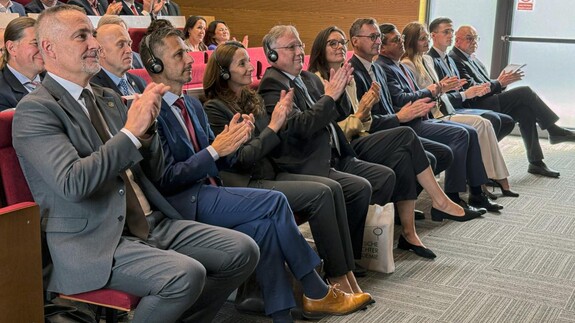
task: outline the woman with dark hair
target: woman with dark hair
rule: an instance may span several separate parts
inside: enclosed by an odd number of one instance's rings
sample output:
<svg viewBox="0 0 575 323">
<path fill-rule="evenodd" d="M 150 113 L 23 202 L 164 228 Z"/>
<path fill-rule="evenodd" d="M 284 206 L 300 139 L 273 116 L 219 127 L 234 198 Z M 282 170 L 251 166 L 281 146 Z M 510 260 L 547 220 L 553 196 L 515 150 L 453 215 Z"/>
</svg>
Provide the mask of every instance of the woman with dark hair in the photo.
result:
<svg viewBox="0 0 575 323">
<path fill-rule="evenodd" d="M 184 29 L 184 40 L 185 44 L 189 47 L 190 51 L 195 52 L 200 51 L 204 51 L 208 50 L 207 46 L 203 41 L 206 34 L 206 27 L 207 23 L 204 17 L 198 16 L 190 16 L 187 20 Z"/>
<path fill-rule="evenodd" d="M 228 42 L 219 46 L 210 57 L 205 71 L 203 85 L 207 101 L 204 105 L 211 127 L 215 134 L 221 133 L 236 114 L 241 114 L 242 118 L 251 120 L 256 125 L 252 138 L 238 149 L 237 161 L 233 169 L 220 173 L 226 185 L 251 187 L 278 190 L 286 196 L 293 211 L 301 216 L 309 217 L 308 221 L 320 256 L 324 260 L 327 279 L 330 284 L 338 284 L 341 290 L 371 300 L 371 296 L 360 289 L 353 273 L 354 260 L 343 193 L 340 184 L 328 178 L 286 173 L 277 168 L 270 156 L 281 140 L 277 133 L 284 126 L 292 108 L 293 92 L 283 93 L 270 119 L 267 115 L 262 99 L 250 86 L 254 69 L 247 52 L 240 42 Z M 294 306 L 293 302 L 274 306 L 269 304 L 266 289 L 266 278 L 258 274 L 257 278 L 263 288 L 266 314 L 271 315 L 275 312 Z"/>
<path fill-rule="evenodd" d="M 407 127 L 400 127 L 369 133 L 371 122 L 371 108 L 379 99 L 379 84 L 374 83 L 371 88 L 363 97 L 358 99 L 354 80 L 352 80 L 346 90 L 344 100 L 340 99 L 337 103 L 343 105 L 341 110 L 350 113 L 339 124 L 360 159 L 392 168 L 396 174 L 397 180 L 392 199 L 397 208 L 402 227 L 402 234 L 399 239 L 398 248 L 408 250 L 413 250 L 417 255 L 427 258 L 435 258 L 435 254 L 424 246 L 416 232 L 414 221 L 415 201 L 417 197 L 416 187 L 417 181 L 429 193 L 433 204 L 431 212 L 432 218 L 447 218 L 459 221 L 468 221 L 480 215 L 476 212 L 466 211 L 448 198 L 438 185 L 420 141 L 413 131 Z M 348 41 L 343 31 L 337 27 L 331 26 L 319 32 L 314 41 L 312 47 L 308 71 L 315 73 L 324 80 L 329 80 L 329 74 L 339 70 L 345 61 Z"/>
<path fill-rule="evenodd" d="M 230 33 L 229 28 L 224 21 L 220 20 L 214 20 L 208 26 L 204 40 L 205 45 L 207 46 L 208 50 L 214 50 L 217 46 L 222 44 L 230 40 Z M 248 48 L 248 37 L 246 34 L 241 42 L 244 47 Z M 237 41 L 235 37 L 231 38 L 233 41 Z"/>
<path fill-rule="evenodd" d="M 429 49 L 429 34 L 425 26 L 418 22 L 411 22 L 403 29 L 405 53 L 401 61 L 413 72 L 418 87 L 424 88 L 434 83 L 441 85 L 442 93 L 446 93 L 459 87 L 459 80 L 454 76 L 455 82 L 445 79 L 440 81 L 435 70 L 432 56 L 425 55 Z M 500 187 L 504 196 L 516 197 L 520 195 L 510 190 L 510 185 L 508 179 L 509 173 L 502 154 L 499 147 L 497 137 L 493 127 L 490 121 L 476 114 L 459 114 L 455 108 L 452 113 L 458 113 L 440 117 L 453 121 L 469 125 L 473 127 L 477 130 L 483 163 L 488 176 L 496 185 Z M 465 96 L 470 100 L 474 95 L 470 88 Z M 493 199 L 498 197 L 492 194 L 487 192 L 483 186 L 484 191 Z M 445 95 L 443 100 L 449 102 L 449 98 Z M 439 112 L 435 111 L 434 115 Z"/>
</svg>

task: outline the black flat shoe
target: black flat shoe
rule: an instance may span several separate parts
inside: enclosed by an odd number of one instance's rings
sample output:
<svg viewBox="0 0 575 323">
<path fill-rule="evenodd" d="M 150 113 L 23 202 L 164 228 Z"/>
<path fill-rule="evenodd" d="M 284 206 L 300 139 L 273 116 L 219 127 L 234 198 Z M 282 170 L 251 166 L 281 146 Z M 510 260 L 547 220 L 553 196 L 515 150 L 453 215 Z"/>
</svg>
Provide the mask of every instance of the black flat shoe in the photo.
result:
<svg viewBox="0 0 575 323">
<path fill-rule="evenodd" d="M 355 277 L 365 277 L 367 274 L 367 269 L 363 267 L 357 262 L 355 262 L 355 269 L 353 269 L 353 274 L 354 272 Z"/>
<path fill-rule="evenodd" d="M 422 246 L 417 246 L 410 243 L 402 236 L 404 235 L 400 235 L 398 242 L 397 248 L 399 249 L 406 250 L 411 250 L 417 255 L 425 258 L 432 259 L 436 258 L 436 255 L 429 249 Z"/>
<path fill-rule="evenodd" d="M 465 214 L 462 216 L 454 216 L 447 213 L 439 210 L 432 207 L 431 210 L 431 217 L 433 221 L 437 221 L 440 222 L 444 220 L 444 219 L 448 219 L 459 222 L 463 222 L 471 220 L 476 218 L 481 217 L 482 213 L 465 208 L 464 209 Z"/>
<path fill-rule="evenodd" d="M 503 206 L 497 203 L 491 202 L 487 196 L 483 193 L 479 194 L 469 194 L 468 203 L 470 205 L 475 207 L 484 208 L 488 211 L 491 212 L 499 212 L 502 208 L 503 210 Z"/>
<path fill-rule="evenodd" d="M 540 162 L 540 164 L 535 165 L 537 164 L 530 163 L 528 167 L 528 173 L 545 176 L 546 177 L 557 178 L 561 175 L 560 174 L 559 172 L 554 170 L 547 167 L 547 165 L 542 162 Z"/>
</svg>

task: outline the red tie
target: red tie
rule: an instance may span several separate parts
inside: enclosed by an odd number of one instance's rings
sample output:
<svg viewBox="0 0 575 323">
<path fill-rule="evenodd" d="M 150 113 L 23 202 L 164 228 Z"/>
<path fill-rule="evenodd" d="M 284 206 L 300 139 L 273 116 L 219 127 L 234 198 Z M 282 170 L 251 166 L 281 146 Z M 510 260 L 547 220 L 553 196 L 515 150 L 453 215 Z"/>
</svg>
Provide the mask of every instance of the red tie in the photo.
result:
<svg viewBox="0 0 575 323">
<path fill-rule="evenodd" d="M 132 3 L 131 7 L 130 7 L 134 15 L 137 15 L 135 16 L 139 15 L 139 14 L 134 5 Z"/>
<path fill-rule="evenodd" d="M 190 116 L 185 106 L 184 100 L 182 98 L 178 98 L 175 102 L 174 105 L 180 109 L 184 122 L 189 133 L 192 145 L 197 154 L 201 149 L 201 148 L 197 139 L 194 126 Z M 216 180 L 212 177 L 207 177 L 211 185 L 217 186 Z"/>
<path fill-rule="evenodd" d="M 411 78 L 407 72 L 404 66 L 400 63 L 399 65 L 403 73 L 409 84 L 409 85 L 413 92 L 415 92 L 417 91 L 413 82 Z"/>
</svg>

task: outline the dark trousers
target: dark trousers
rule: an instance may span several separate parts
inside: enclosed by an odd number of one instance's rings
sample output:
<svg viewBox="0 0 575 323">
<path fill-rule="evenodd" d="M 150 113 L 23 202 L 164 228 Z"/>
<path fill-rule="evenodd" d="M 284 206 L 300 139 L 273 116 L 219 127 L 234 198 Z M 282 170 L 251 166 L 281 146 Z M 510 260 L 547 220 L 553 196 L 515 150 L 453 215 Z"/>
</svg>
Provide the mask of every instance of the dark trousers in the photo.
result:
<svg viewBox="0 0 575 323">
<path fill-rule="evenodd" d="M 453 193 L 466 191 L 466 184 L 473 186 L 479 186 L 487 182 L 487 176 L 483 164 L 476 130 L 470 126 L 450 121 L 436 120 L 422 120 L 418 119 L 408 123 L 418 135 L 425 138 L 448 145 L 453 153 L 454 160 L 452 164 L 447 168 L 445 176 L 445 192 Z"/>
<path fill-rule="evenodd" d="M 523 86 L 507 90 L 498 94 L 480 98 L 469 103 L 471 106 L 483 109 L 487 109 L 506 114 L 512 117 L 519 125 L 529 162 L 535 162 L 543 160 L 544 156 L 539 141 L 536 124 L 538 123 L 542 129 L 546 129 L 557 122 L 559 118 L 541 99 L 530 87 Z"/>
<path fill-rule="evenodd" d="M 418 194 L 417 189 L 417 175 L 429 167 L 430 164 L 422 145 L 418 137 L 412 129 L 408 127 L 398 127 L 393 129 L 380 131 L 353 140 L 351 144 L 358 155 L 359 159 L 374 163 L 383 165 L 393 169 L 396 177 L 396 182 L 392 198 L 393 202 L 408 200 L 415 200 Z"/>
<path fill-rule="evenodd" d="M 186 322 L 211 322 L 231 292 L 239 286 L 252 272 L 258 262 L 258 247 L 251 238 L 239 232 L 192 221 L 180 220 L 173 220 L 166 218 L 151 229 L 149 239 L 145 242 L 133 237 L 122 237 L 115 251 L 112 272 L 106 287 L 123 291 L 142 297 L 135 311 L 132 322 L 174 322 L 181 317 Z"/>
<path fill-rule="evenodd" d="M 338 160 L 330 170 L 328 177 L 338 182 L 342 187 L 345 198 L 348 222 L 353 249 L 354 259 L 361 259 L 361 253 L 362 249 L 365 224 L 369 204 L 375 204 L 384 205 L 390 201 L 395 184 L 395 175 L 393 171 L 387 167 L 350 157 L 346 157 Z"/>
<path fill-rule="evenodd" d="M 302 235 L 294 220 L 292 211 L 285 196 L 278 191 L 247 188 L 219 187 L 207 185 L 201 187 L 198 199 L 197 221 L 233 229 L 244 233 L 253 238 L 260 248 L 260 260 L 256 269 L 256 277 L 262 289 L 266 314 L 270 314 L 277 311 L 294 307 L 295 303 L 292 291 L 291 280 L 285 269 L 285 262 L 297 280 L 314 270 L 321 260 L 309 245 Z"/>
<path fill-rule="evenodd" d="M 277 190 L 285 195 L 293 212 L 307 219 L 320 257 L 324 260 L 324 269 L 328 277 L 335 277 L 343 275 L 355 268 L 353 252 L 347 216 L 344 193 L 339 183 L 326 177 L 286 173 L 278 173 L 275 180 L 251 180 L 249 186 L 255 188 L 263 188 Z"/>
</svg>

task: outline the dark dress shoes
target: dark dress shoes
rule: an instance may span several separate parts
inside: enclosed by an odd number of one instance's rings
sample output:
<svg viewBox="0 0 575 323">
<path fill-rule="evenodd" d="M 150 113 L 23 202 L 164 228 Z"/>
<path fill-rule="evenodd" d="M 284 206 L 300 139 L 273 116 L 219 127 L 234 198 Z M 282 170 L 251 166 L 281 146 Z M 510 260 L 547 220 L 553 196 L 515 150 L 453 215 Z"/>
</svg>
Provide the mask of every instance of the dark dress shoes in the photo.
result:
<svg viewBox="0 0 575 323">
<path fill-rule="evenodd" d="M 440 222 L 444 220 L 444 219 L 448 219 L 459 222 L 463 222 L 468 221 L 474 219 L 478 217 L 481 217 L 482 213 L 465 208 L 464 209 L 465 214 L 462 216 L 454 216 L 447 213 L 439 210 L 432 207 L 431 210 L 431 217 L 433 221 L 438 221 Z"/>
<path fill-rule="evenodd" d="M 530 163 L 528 167 L 528 173 L 540 175 L 553 178 L 557 178 L 561 175 L 560 174 L 559 172 L 552 169 L 548 168 L 546 164 L 542 162 L 540 162 L 536 164 L 534 163 Z"/>
<path fill-rule="evenodd" d="M 463 200 L 461 200 L 457 203 L 465 210 L 467 210 L 480 213 L 482 215 L 486 213 L 487 213 L 487 209 L 483 208 L 478 208 L 471 206 L 466 202 Z"/>
<path fill-rule="evenodd" d="M 549 140 L 550 144 L 557 144 L 559 143 L 571 141 L 571 142 L 575 141 L 575 133 L 568 131 L 561 135 L 549 135 Z"/>
<path fill-rule="evenodd" d="M 417 246 L 412 244 L 406 240 L 403 236 L 404 235 L 400 235 L 397 246 L 399 249 L 406 250 L 411 250 L 417 255 L 425 258 L 432 259 L 436 258 L 436 256 L 433 251 L 429 249 L 422 246 Z"/>
<path fill-rule="evenodd" d="M 303 298 L 303 317 L 310 319 L 318 319 L 326 315 L 346 315 L 365 308 L 372 300 L 372 296 L 367 293 L 357 293 L 353 294 L 344 292 L 330 285 L 327 295 L 321 299 L 311 299 L 304 295 Z"/>
<path fill-rule="evenodd" d="M 488 197 L 482 192 L 483 193 L 477 194 L 469 194 L 468 203 L 468 204 L 477 208 L 485 208 L 487 211 L 492 212 L 497 212 L 504 208 L 503 207 L 503 206 L 497 203 L 490 201 Z"/>
<path fill-rule="evenodd" d="M 357 262 L 355 262 L 355 269 L 353 269 L 353 273 L 355 277 L 365 277 L 367 274 L 367 269 L 363 267 Z"/>
</svg>

